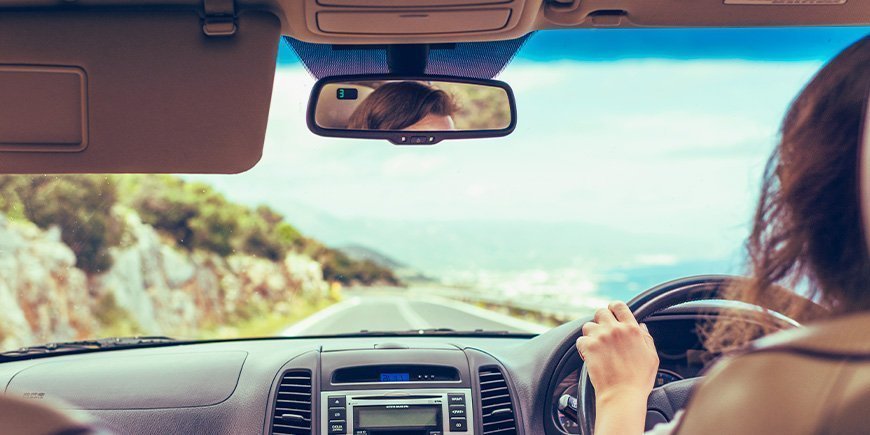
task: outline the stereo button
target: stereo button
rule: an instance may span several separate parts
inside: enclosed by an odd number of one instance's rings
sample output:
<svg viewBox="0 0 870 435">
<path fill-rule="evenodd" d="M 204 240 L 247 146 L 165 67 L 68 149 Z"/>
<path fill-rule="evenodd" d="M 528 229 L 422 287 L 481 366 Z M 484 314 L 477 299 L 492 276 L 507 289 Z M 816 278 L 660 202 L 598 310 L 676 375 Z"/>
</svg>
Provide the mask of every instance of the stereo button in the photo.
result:
<svg viewBox="0 0 870 435">
<path fill-rule="evenodd" d="M 346 415 L 346 411 L 345 408 L 331 408 L 333 407 L 329 408 L 329 413 L 328 413 L 330 421 L 335 420 L 345 420 Z"/>
<path fill-rule="evenodd" d="M 329 434 L 346 434 L 346 421 L 329 421 Z"/>
<path fill-rule="evenodd" d="M 346 405 L 346 400 L 345 396 L 328 396 L 328 407 L 337 407 L 344 408 Z"/>
<path fill-rule="evenodd" d="M 448 394 L 448 403 L 452 405 L 455 404 L 465 404 L 465 395 L 463 394 Z"/>
<path fill-rule="evenodd" d="M 462 417 L 463 418 L 450 418 L 449 422 L 451 431 L 456 432 L 467 432 L 467 422 L 466 418 Z"/>
<path fill-rule="evenodd" d="M 466 413 L 466 410 L 464 405 L 450 405 L 449 408 L 449 416 L 452 417 L 465 417 Z"/>
</svg>

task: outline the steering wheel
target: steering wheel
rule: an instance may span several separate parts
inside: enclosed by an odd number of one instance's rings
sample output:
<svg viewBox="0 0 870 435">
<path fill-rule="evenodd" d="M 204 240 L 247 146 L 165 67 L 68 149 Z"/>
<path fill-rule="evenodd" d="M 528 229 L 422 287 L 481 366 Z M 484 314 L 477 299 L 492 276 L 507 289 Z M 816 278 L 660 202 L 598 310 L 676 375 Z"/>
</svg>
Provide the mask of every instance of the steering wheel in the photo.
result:
<svg viewBox="0 0 870 435">
<path fill-rule="evenodd" d="M 656 286 L 633 298 L 626 304 L 640 323 L 652 315 L 666 308 L 683 303 L 699 300 L 712 300 L 723 299 L 723 291 L 730 282 L 746 278 L 721 275 L 706 275 L 679 279 Z M 694 386 L 702 377 L 698 377 L 670 383 L 652 390 L 647 402 L 647 428 L 653 424 L 672 420 L 677 411 L 685 407 Z M 578 423 L 582 435 L 592 435 L 595 423 L 595 393 L 585 363 L 581 369 L 578 379 Z M 793 320 L 777 314 L 777 319 L 791 326 L 800 326 Z"/>
</svg>

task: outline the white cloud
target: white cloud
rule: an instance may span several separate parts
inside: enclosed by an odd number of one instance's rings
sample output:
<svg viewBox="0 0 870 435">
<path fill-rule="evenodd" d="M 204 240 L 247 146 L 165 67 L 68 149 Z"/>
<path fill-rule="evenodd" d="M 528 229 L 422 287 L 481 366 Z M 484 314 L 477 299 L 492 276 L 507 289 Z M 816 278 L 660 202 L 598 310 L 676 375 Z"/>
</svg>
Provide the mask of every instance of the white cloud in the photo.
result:
<svg viewBox="0 0 870 435">
<path fill-rule="evenodd" d="M 301 67 L 282 69 L 277 73 L 264 158 L 257 167 L 247 173 L 233 176 L 202 176 L 236 199 L 248 202 L 268 202 L 280 209 L 287 202 L 300 202 L 342 217 L 383 217 L 422 220 L 475 220 L 583 221 L 630 231 L 673 234 L 676 244 L 690 244 L 702 252 L 724 252 L 737 246 L 745 233 L 764 160 L 772 148 L 783 110 L 819 65 L 814 62 L 775 63 L 719 61 L 658 61 L 526 63 L 510 66 L 500 78 L 515 86 L 519 109 L 519 124 L 514 135 L 498 139 L 444 142 L 432 147 L 397 147 L 386 142 L 321 138 L 309 133 L 305 125 L 305 106 L 313 81 Z M 666 246 L 660 255 L 670 255 Z"/>
</svg>

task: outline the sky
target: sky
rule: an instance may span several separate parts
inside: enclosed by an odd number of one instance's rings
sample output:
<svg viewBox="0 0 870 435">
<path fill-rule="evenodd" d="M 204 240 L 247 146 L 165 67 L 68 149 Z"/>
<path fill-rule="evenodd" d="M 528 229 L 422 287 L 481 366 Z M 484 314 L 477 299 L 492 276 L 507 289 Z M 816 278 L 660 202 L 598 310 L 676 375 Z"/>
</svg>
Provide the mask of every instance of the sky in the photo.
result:
<svg viewBox="0 0 870 435">
<path fill-rule="evenodd" d="M 237 175 L 189 177 L 207 181 L 235 200 L 252 205 L 266 203 L 281 212 L 304 231 L 333 245 L 363 244 L 425 271 L 444 273 L 464 269 L 524 269 L 568 268 L 583 264 L 596 270 L 709 260 L 731 265 L 737 264 L 765 162 L 776 142 L 778 125 L 789 102 L 830 56 L 869 31 L 865 28 L 846 29 L 575 31 L 541 32 L 530 39 L 511 65 L 498 78 L 513 86 L 518 106 L 517 131 L 505 138 L 445 142 L 431 147 L 397 147 L 385 142 L 315 137 L 305 126 L 306 101 L 314 80 L 288 50 L 281 51 L 263 159 L 253 170 Z M 510 255 L 529 261 L 508 262 Z M 540 254 L 553 244 L 553 255 Z"/>
</svg>

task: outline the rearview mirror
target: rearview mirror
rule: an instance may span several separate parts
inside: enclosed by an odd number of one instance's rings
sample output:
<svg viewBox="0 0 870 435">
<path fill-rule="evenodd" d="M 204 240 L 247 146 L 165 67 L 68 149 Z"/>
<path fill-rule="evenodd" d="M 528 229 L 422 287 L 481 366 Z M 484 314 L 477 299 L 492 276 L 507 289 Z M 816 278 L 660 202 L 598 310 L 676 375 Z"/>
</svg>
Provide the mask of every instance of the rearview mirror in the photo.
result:
<svg viewBox="0 0 870 435">
<path fill-rule="evenodd" d="M 377 139 L 386 139 L 396 144 L 433 144 L 445 139 L 499 137 L 509 135 L 516 126 L 516 108 L 512 89 L 501 81 L 438 76 L 401 77 L 384 75 L 330 77 L 319 80 L 313 89 L 309 103 L 307 118 L 309 129 L 320 136 Z"/>
</svg>

